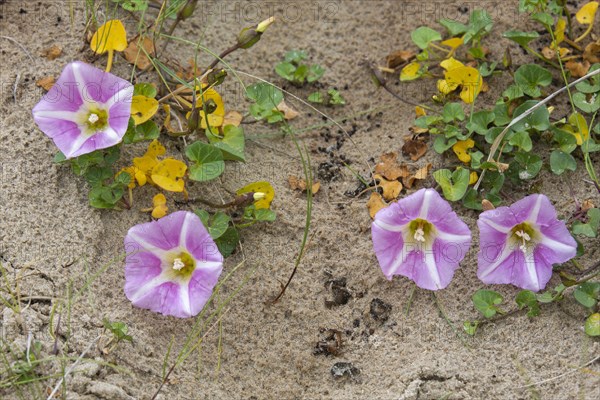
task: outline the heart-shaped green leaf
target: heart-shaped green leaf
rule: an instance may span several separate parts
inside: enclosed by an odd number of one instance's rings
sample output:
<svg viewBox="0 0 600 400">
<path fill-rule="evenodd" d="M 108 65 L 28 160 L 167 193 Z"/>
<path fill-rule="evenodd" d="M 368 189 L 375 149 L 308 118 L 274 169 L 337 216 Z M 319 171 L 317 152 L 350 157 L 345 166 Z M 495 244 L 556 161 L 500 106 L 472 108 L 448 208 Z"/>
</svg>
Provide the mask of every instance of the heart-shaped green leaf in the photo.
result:
<svg viewBox="0 0 600 400">
<path fill-rule="evenodd" d="M 207 136 L 212 145 L 220 149 L 223 153 L 224 160 L 232 160 L 244 162 L 245 160 L 245 139 L 243 129 L 242 127 L 231 125 L 226 125 L 223 129 L 223 139 L 207 132 Z"/>
<path fill-rule="evenodd" d="M 221 150 L 212 145 L 197 141 L 186 147 L 185 151 L 186 157 L 194 163 L 190 167 L 190 179 L 198 181 L 206 181 L 214 179 L 223 173 L 225 166 Z"/>
<path fill-rule="evenodd" d="M 575 160 L 573 156 L 560 150 L 555 150 L 551 153 L 550 160 L 550 164 L 552 172 L 557 175 L 560 175 L 566 171 L 566 170 L 575 171 L 577 165 Z"/>
<path fill-rule="evenodd" d="M 502 295 L 497 292 L 490 290 L 481 289 L 473 294 L 472 299 L 474 305 L 476 309 L 482 313 L 486 318 L 490 318 L 494 316 L 500 309 L 496 306 L 502 303 L 503 299 Z"/>
<path fill-rule="evenodd" d="M 513 30 L 504 32 L 503 37 L 515 42 L 520 45 L 524 47 L 528 47 L 530 41 L 538 39 L 539 35 L 536 31 L 530 32 L 525 32 L 517 30 Z"/>
<path fill-rule="evenodd" d="M 432 41 L 438 41 L 442 39 L 442 37 L 440 33 L 428 27 L 423 26 L 418 28 L 411 32 L 411 37 L 413 41 L 418 47 L 422 49 L 426 49 Z"/>
<path fill-rule="evenodd" d="M 552 76 L 549 71 L 535 64 L 525 64 L 518 68 L 514 77 L 515 82 L 524 93 L 534 98 L 539 97 L 542 95 L 540 88 L 548 86 L 552 81 Z"/>
<path fill-rule="evenodd" d="M 457 201 L 463 198 L 467 190 L 470 173 L 468 169 L 461 168 L 459 167 L 453 172 L 447 169 L 436 170 L 433 174 L 433 176 L 436 181 L 442 188 L 444 196 L 448 201 Z"/>
</svg>

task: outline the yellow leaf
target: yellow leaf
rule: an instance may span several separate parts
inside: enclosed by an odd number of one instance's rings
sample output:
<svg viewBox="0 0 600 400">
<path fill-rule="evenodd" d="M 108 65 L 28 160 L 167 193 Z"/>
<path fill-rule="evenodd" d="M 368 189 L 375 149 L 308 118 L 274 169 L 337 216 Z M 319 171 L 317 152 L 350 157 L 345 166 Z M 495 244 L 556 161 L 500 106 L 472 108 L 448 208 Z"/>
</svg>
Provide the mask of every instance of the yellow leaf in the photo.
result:
<svg viewBox="0 0 600 400">
<path fill-rule="evenodd" d="M 438 80 L 437 83 L 437 87 L 438 91 L 444 94 L 448 94 L 455 90 L 458 86 L 458 84 L 454 83 L 450 83 L 446 80 Z"/>
<path fill-rule="evenodd" d="M 92 37 L 90 44 L 91 49 L 98 54 L 103 54 L 108 51 L 124 51 L 127 47 L 126 32 L 121 20 L 109 20 L 97 30 Z"/>
<path fill-rule="evenodd" d="M 408 64 L 401 70 L 400 76 L 400 80 L 403 81 L 408 81 L 417 79 L 420 76 L 419 73 L 421 66 L 418 62 L 412 62 Z"/>
<path fill-rule="evenodd" d="M 441 42 L 441 45 L 444 45 L 449 47 L 453 50 L 457 48 L 463 44 L 464 43 L 463 38 L 454 37 Z"/>
<path fill-rule="evenodd" d="M 137 157 L 133 159 L 133 164 L 147 176 L 151 176 L 151 172 L 154 167 L 159 162 L 157 156 L 165 154 L 166 150 L 158 141 L 159 140 L 154 139 L 150 144 L 147 151 L 143 157 Z"/>
<path fill-rule="evenodd" d="M 416 106 L 415 109 L 415 113 L 417 118 L 426 115 L 426 112 L 424 108 L 419 106 Z"/>
<path fill-rule="evenodd" d="M 163 217 L 167 214 L 168 208 L 166 205 L 166 197 L 161 192 L 153 197 L 153 205 L 154 207 L 152 211 L 152 217 L 156 219 L 162 218 Z"/>
<path fill-rule="evenodd" d="M 597 9 L 598 9 L 599 3 L 595 1 L 593 1 L 584 5 L 576 14 L 576 18 L 579 23 L 585 25 L 589 25 L 593 23 Z"/>
<path fill-rule="evenodd" d="M 132 97 L 131 111 L 131 115 L 134 120 L 136 126 L 147 121 L 157 112 L 159 105 L 158 101 L 156 99 L 147 97 L 142 95 L 137 95 Z"/>
<path fill-rule="evenodd" d="M 458 85 L 462 86 L 462 90 L 460 94 L 461 99 L 466 103 L 472 103 L 477 95 L 479 94 L 483 86 L 483 80 L 476 68 L 464 66 L 450 70 L 445 73 L 445 77 L 447 82 L 450 87 L 453 85 Z"/>
<path fill-rule="evenodd" d="M 466 139 L 468 140 L 459 141 L 452 146 L 452 148 L 455 153 L 460 161 L 467 163 L 471 161 L 471 157 L 468 151 L 469 149 L 474 147 L 475 143 L 473 139 Z"/>
<path fill-rule="evenodd" d="M 159 156 L 163 155 L 167 152 L 166 151 L 165 147 L 156 139 L 154 139 L 149 145 L 147 150 L 145 154 L 145 156 L 153 157 L 155 158 Z"/>
<path fill-rule="evenodd" d="M 198 97 L 196 101 L 196 109 L 199 111 L 201 119 L 201 125 L 202 129 L 206 129 L 209 125 L 212 127 L 218 127 L 223 126 L 225 114 L 225 107 L 221 96 L 214 88 L 209 88 L 202 91 L 202 95 L 198 94 Z M 208 124 L 207 126 L 205 115 L 204 104 L 209 102 L 213 103 L 216 107 L 214 111 L 208 114 Z M 189 119 L 190 113 L 185 117 Z"/>
<path fill-rule="evenodd" d="M 555 40 L 555 44 L 557 45 L 564 41 L 564 36 L 566 25 L 566 20 L 562 18 L 559 18 L 556 24 L 555 33 L 554 31 Z"/>
<path fill-rule="evenodd" d="M 577 143 L 580 147 L 583 143 L 583 142 L 587 140 L 589 136 L 589 131 L 587 123 L 585 119 L 582 115 L 576 112 L 569 116 L 568 120 L 569 124 L 563 126 L 563 129 L 575 136 Z"/>
<path fill-rule="evenodd" d="M 140 186 L 144 186 L 147 181 L 146 176 L 142 170 L 135 166 L 130 166 L 122 169 L 117 175 L 117 176 L 123 172 L 125 172 L 129 174 L 131 178 L 129 185 L 128 183 L 128 188 L 132 189 L 136 187 L 136 182 Z"/>
<path fill-rule="evenodd" d="M 472 185 L 476 183 L 478 179 L 478 175 L 477 172 L 473 171 L 472 171 L 469 176 L 469 185 Z"/>
<path fill-rule="evenodd" d="M 182 179 L 185 175 L 187 168 L 186 164 L 178 160 L 168 158 L 161 161 L 152 168 L 151 175 L 152 182 L 164 190 L 175 192 L 183 192 L 185 183 L 183 179 Z"/>
<path fill-rule="evenodd" d="M 133 159 L 133 163 L 135 167 L 142 171 L 145 175 L 150 176 L 152 170 L 157 163 L 158 165 L 158 161 L 156 158 L 147 156 L 146 155 L 142 157 L 137 157 Z"/>
<path fill-rule="evenodd" d="M 239 195 L 246 193 L 253 192 L 260 192 L 265 194 L 265 197 L 259 200 L 255 201 L 254 205 L 256 209 L 269 209 L 275 193 L 273 187 L 269 182 L 263 181 L 260 181 L 251 183 L 236 191 L 236 194 Z"/>
<path fill-rule="evenodd" d="M 452 57 L 446 59 L 441 62 L 440 61 L 440 66 L 447 71 L 450 71 L 457 68 L 464 67 L 463 63 L 457 60 Z"/>
</svg>

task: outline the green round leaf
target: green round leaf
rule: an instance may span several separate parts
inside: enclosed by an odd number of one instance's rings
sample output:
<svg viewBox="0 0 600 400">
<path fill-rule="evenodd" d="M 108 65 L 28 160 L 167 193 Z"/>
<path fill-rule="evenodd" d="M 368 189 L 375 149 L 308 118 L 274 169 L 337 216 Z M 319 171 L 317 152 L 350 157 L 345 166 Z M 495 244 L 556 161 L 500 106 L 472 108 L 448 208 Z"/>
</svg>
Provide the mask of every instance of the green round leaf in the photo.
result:
<svg viewBox="0 0 600 400">
<path fill-rule="evenodd" d="M 597 303 L 600 295 L 600 282 L 585 282 L 578 286 L 573 293 L 574 297 L 579 303 L 585 307 L 590 308 L 594 307 Z"/>
<path fill-rule="evenodd" d="M 549 112 L 547 108 L 543 106 L 536 109 L 529 115 L 520 121 L 514 124 L 511 128 L 514 131 L 528 131 L 533 129 L 539 132 L 542 132 L 550 128 Z M 538 102 L 534 100 L 528 100 L 515 109 L 513 113 L 513 119 L 524 113 L 537 104 Z"/>
<path fill-rule="evenodd" d="M 585 333 L 589 336 L 595 337 L 596 336 L 600 336 L 600 313 L 594 313 L 587 318 L 585 323 L 584 328 Z"/>
<path fill-rule="evenodd" d="M 594 113 L 600 109 L 600 91 L 597 93 L 587 94 L 580 92 L 573 94 L 573 102 L 577 108 L 584 112 L 589 113 Z"/>
<path fill-rule="evenodd" d="M 525 64 L 518 68 L 514 77 L 515 82 L 523 92 L 531 97 L 540 97 L 542 93 L 541 94 L 540 86 L 547 87 L 552 81 L 552 76 L 549 71 L 535 64 Z"/>
<path fill-rule="evenodd" d="M 578 91 L 584 93 L 596 93 L 600 92 L 600 75 L 596 75 L 579 83 L 575 86 Z M 592 65 L 588 71 L 588 73 L 592 72 L 596 70 L 600 69 L 600 64 L 596 63 L 597 64 Z"/>
<path fill-rule="evenodd" d="M 185 151 L 186 157 L 194 162 L 190 167 L 190 179 L 198 181 L 206 181 L 214 179 L 223 173 L 225 166 L 221 150 L 212 145 L 197 141 L 186 147 Z"/>
<path fill-rule="evenodd" d="M 428 27 L 423 26 L 418 28 L 411 32 L 411 38 L 418 47 L 422 49 L 426 49 L 431 41 L 438 41 L 442 39 L 442 37 L 440 33 Z"/>
<path fill-rule="evenodd" d="M 457 201 L 463 198 L 468 188 L 469 178 L 470 173 L 468 169 L 460 168 L 453 172 L 447 169 L 436 170 L 433 174 L 433 176 L 436 181 L 442 188 L 444 196 L 448 201 Z"/>
<path fill-rule="evenodd" d="M 555 150 L 551 153 L 550 160 L 550 164 L 552 172 L 557 175 L 561 175 L 565 170 L 576 171 L 576 162 L 572 155 L 563 152 L 559 150 Z"/>
<path fill-rule="evenodd" d="M 482 313 L 486 318 L 490 318 L 494 316 L 500 309 L 496 306 L 502 303 L 503 299 L 502 295 L 497 292 L 490 290 L 481 289 L 473 294 L 472 299 L 474 305 L 476 309 Z"/>
<path fill-rule="evenodd" d="M 529 42 L 538 38 L 539 34 L 535 31 L 531 32 L 526 32 L 515 30 L 504 32 L 503 37 L 504 37 L 524 47 L 528 47 Z"/>
<path fill-rule="evenodd" d="M 226 125 L 223 129 L 223 138 L 218 137 L 210 133 L 206 134 L 212 145 L 220 149 L 223 153 L 224 160 L 231 160 L 245 162 L 245 137 L 242 127 L 231 125 Z"/>
</svg>

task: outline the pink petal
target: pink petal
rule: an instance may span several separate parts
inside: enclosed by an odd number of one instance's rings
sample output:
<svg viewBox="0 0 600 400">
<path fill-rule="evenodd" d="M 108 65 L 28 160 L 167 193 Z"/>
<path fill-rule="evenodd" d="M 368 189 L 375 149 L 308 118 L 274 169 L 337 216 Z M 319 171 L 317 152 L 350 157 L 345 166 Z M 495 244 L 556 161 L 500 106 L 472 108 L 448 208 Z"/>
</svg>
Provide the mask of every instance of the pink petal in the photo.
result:
<svg viewBox="0 0 600 400">
<path fill-rule="evenodd" d="M 373 247 L 380 266 L 387 279 L 392 279 L 393 275 L 403 275 L 414 281 L 420 287 L 431 290 L 443 289 L 449 284 L 455 271 L 467 253 L 470 246 L 471 236 L 469 228 L 452 210 L 449 204 L 433 189 L 422 189 L 400 200 L 377 213 L 372 224 L 372 233 Z M 424 244 L 405 243 L 403 234 L 407 234 L 408 224 L 416 218 L 424 219 L 433 224 L 436 236 L 432 248 L 427 249 Z"/>
<path fill-rule="evenodd" d="M 186 211 L 179 211 L 168 215 L 156 221 L 140 224 L 135 226 L 130 229 L 126 237 L 126 243 L 136 242 L 142 249 L 159 255 L 161 250 L 170 250 L 179 246 L 180 240 L 181 227 L 185 218 Z"/>
<path fill-rule="evenodd" d="M 127 254 L 125 274 L 125 293 L 134 305 L 167 315 L 171 315 L 182 318 L 194 316 L 200 312 L 210 297 L 221 273 L 223 259 L 214 242 L 203 225 L 199 217 L 192 212 L 179 211 L 152 222 L 140 224 L 131 228 L 125 239 Z M 174 276 L 171 272 L 173 252 L 179 253 L 183 251 L 190 253 L 196 262 L 196 268 L 187 281 L 184 277 Z M 196 246 L 192 250 L 189 246 Z"/>
<path fill-rule="evenodd" d="M 180 243 L 192 254 L 195 259 L 205 261 L 219 263 L 223 263 L 223 258 L 215 243 L 197 215 L 194 213 L 187 212 L 185 216 L 184 227 L 181 231 Z"/>
<path fill-rule="evenodd" d="M 403 251 L 404 245 L 402 234 L 402 232 L 396 231 L 390 231 L 380 227 L 375 220 L 372 224 L 372 235 L 373 247 L 380 266 L 385 277 L 389 280 L 396 274 L 399 267 L 407 253 Z"/>
</svg>

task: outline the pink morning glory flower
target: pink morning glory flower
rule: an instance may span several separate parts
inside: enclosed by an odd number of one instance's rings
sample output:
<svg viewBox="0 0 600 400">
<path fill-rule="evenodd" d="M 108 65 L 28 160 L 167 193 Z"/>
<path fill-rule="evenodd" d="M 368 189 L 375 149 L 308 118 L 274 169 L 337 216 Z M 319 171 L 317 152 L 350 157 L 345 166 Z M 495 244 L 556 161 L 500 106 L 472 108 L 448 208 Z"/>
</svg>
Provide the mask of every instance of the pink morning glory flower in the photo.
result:
<svg viewBox="0 0 600 400">
<path fill-rule="evenodd" d="M 521 199 L 509 207 L 502 207 L 481 213 L 478 222 L 480 234 L 480 250 L 478 256 L 478 277 L 486 284 L 512 284 L 521 288 L 536 291 L 544 289 L 552 274 L 552 264 L 566 262 L 575 256 L 577 245 L 567 229 L 564 222 L 557 219 L 556 211 L 547 197 L 541 194 L 534 194 Z"/>
<path fill-rule="evenodd" d="M 197 315 L 208 301 L 222 271 L 223 258 L 214 242 L 198 216 L 192 212 L 178 211 L 155 221 L 137 225 L 131 228 L 125 238 L 125 247 L 127 251 L 125 273 L 125 292 L 127 297 L 135 306 L 167 315 L 183 318 Z"/>
<path fill-rule="evenodd" d="M 33 118 L 39 127 L 56 145 L 66 158 L 72 158 L 101 149 L 107 148 L 119 143 L 127 130 L 134 87 L 127 81 L 82 62 L 72 62 L 65 67 L 58 80 L 50 90 L 33 109 Z"/>
<path fill-rule="evenodd" d="M 470 246 L 471 236 L 469 228 L 452 210 L 450 205 L 434 189 L 422 189 L 379 211 L 375 216 L 372 226 L 372 238 L 375 253 L 386 279 L 392 280 L 393 275 L 403 275 L 414 281 L 421 288 L 432 290 L 442 289 L 448 286 L 460 262 L 465 256 Z"/>
</svg>

